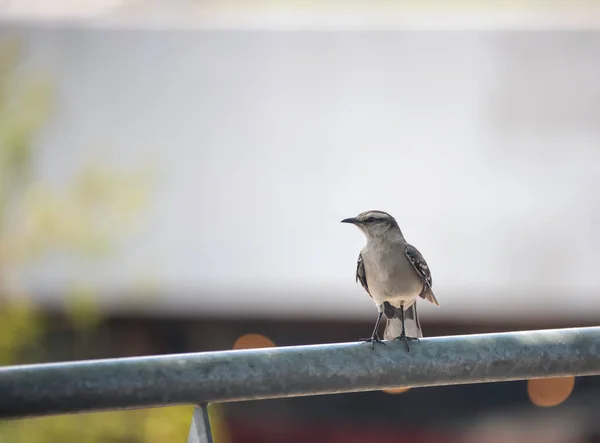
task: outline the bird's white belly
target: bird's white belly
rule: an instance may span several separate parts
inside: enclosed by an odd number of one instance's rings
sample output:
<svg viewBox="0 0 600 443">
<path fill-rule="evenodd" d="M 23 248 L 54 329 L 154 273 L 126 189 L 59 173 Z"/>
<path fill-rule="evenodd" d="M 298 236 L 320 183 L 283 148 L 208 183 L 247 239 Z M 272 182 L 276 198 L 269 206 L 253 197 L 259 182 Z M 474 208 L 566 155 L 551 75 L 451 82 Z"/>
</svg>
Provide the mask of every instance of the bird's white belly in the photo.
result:
<svg viewBox="0 0 600 443">
<path fill-rule="evenodd" d="M 422 283 L 418 282 L 409 282 L 401 288 L 396 287 L 391 291 L 386 288 L 385 285 L 374 283 L 371 292 L 373 299 L 378 306 L 383 304 L 386 301 L 393 306 L 398 307 L 403 306 L 405 309 L 411 306 L 419 295 L 422 289 Z"/>
<path fill-rule="evenodd" d="M 404 250 L 404 243 L 397 244 L 389 243 L 368 243 L 366 247 L 361 251 L 365 268 L 365 272 L 370 293 L 379 308 L 385 301 L 398 308 L 402 305 L 406 309 L 412 305 L 423 289 L 423 282 L 406 257 Z"/>
<path fill-rule="evenodd" d="M 370 293 L 378 307 L 386 301 L 396 307 L 404 306 L 405 309 L 411 306 L 423 289 L 423 285 L 422 281 L 410 264 L 406 266 L 372 266 L 367 259 L 366 267 L 367 281 Z"/>
</svg>

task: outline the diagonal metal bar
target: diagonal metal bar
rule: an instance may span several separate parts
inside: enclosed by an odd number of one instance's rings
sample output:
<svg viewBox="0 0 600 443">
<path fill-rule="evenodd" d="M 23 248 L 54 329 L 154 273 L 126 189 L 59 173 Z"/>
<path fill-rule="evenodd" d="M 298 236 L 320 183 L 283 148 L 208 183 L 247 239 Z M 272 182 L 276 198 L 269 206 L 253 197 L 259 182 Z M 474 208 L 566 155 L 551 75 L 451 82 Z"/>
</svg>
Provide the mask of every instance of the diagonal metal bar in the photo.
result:
<svg viewBox="0 0 600 443">
<path fill-rule="evenodd" d="M 187 443 L 213 443 L 212 433 L 210 423 L 207 404 L 199 406 L 197 404 L 194 409 L 193 417 Z"/>
<path fill-rule="evenodd" d="M 600 327 L 427 338 L 412 346 L 408 354 L 402 343 L 388 343 L 371 349 L 370 343 L 350 343 L 186 354 L 19 366 L 0 368 L 0 417 L 17 417 L 125 408 L 247 400 L 364 391 L 395 387 L 413 387 L 517 380 L 548 377 L 600 375 Z"/>
</svg>

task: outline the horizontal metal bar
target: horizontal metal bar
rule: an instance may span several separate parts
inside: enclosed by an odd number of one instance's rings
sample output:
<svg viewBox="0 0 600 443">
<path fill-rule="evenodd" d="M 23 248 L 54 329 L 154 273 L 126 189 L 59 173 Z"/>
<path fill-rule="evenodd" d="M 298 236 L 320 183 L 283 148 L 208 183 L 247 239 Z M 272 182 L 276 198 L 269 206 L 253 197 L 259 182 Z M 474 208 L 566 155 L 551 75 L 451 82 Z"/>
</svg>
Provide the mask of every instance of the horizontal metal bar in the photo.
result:
<svg viewBox="0 0 600 443">
<path fill-rule="evenodd" d="M 100 410 L 180 404 L 195 404 L 364 391 L 395 387 L 416 387 L 487 382 L 574 375 L 600 375 L 600 327 L 585 328 L 426 338 L 412 345 L 408 353 L 403 343 L 387 342 L 385 346 L 362 343 L 348 343 L 171 355 L 6 367 L 0 369 L 0 417 L 18 417 Z"/>
</svg>

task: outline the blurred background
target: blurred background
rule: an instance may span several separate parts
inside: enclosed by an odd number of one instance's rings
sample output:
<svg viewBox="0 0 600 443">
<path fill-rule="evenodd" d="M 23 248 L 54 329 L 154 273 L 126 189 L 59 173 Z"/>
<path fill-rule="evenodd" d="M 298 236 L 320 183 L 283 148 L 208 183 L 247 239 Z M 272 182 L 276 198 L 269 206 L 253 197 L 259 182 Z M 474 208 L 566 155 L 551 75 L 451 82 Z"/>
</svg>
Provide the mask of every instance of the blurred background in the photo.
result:
<svg viewBox="0 0 600 443">
<path fill-rule="evenodd" d="M 425 336 L 598 325 L 600 318 L 600 199 L 600 3 L 595 1 L 472 2 L 468 1 L 229 1 L 87 0 L 83 1 L 1 0 L 0 11 L 0 364 L 10 364 L 351 341 L 370 333 L 377 309 L 354 278 L 356 258 L 364 242 L 361 232 L 338 221 L 368 209 L 386 210 L 396 217 L 407 238 L 420 249 L 430 265 L 440 308 L 418 304 Z M 415 389 L 216 405 L 210 408 L 217 443 L 462 442 L 599 443 L 600 380 L 591 377 Z M 185 442 L 193 408 L 176 407 L 0 422 L 0 442 Z"/>
</svg>

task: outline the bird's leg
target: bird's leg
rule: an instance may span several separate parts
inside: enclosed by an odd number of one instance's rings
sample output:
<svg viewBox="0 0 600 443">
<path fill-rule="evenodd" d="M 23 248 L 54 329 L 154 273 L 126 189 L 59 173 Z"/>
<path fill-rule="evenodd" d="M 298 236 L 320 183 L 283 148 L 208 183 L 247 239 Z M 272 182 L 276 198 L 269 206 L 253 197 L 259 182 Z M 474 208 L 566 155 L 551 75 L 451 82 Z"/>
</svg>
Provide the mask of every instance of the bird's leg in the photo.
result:
<svg viewBox="0 0 600 443">
<path fill-rule="evenodd" d="M 409 346 L 410 341 L 414 341 L 419 342 L 419 339 L 416 337 L 407 337 L 405 332 L 405 328 L 404 307 L 402 306 L 401 305 L 400 309 L 402 328 L 401 336 L 394 338 L 394 341 L 399 340 L 404 342 L 406 346 L 408 353 L 410 350 L 410 344 Z"/>
<path fill-rule="evenodd" d="M 371 347 L 374 348 L 375 343 L 379 343 L 385 345 L 385 343 L 380 339 L 378 335 L 378 331 L 383 314 L 382 310 L 378 314 L 378 315 L 374 329 L 371 337 L 369 338 L 363 338 L 358 340 L 366 342 L 371 343 Z"/>
</svg>

